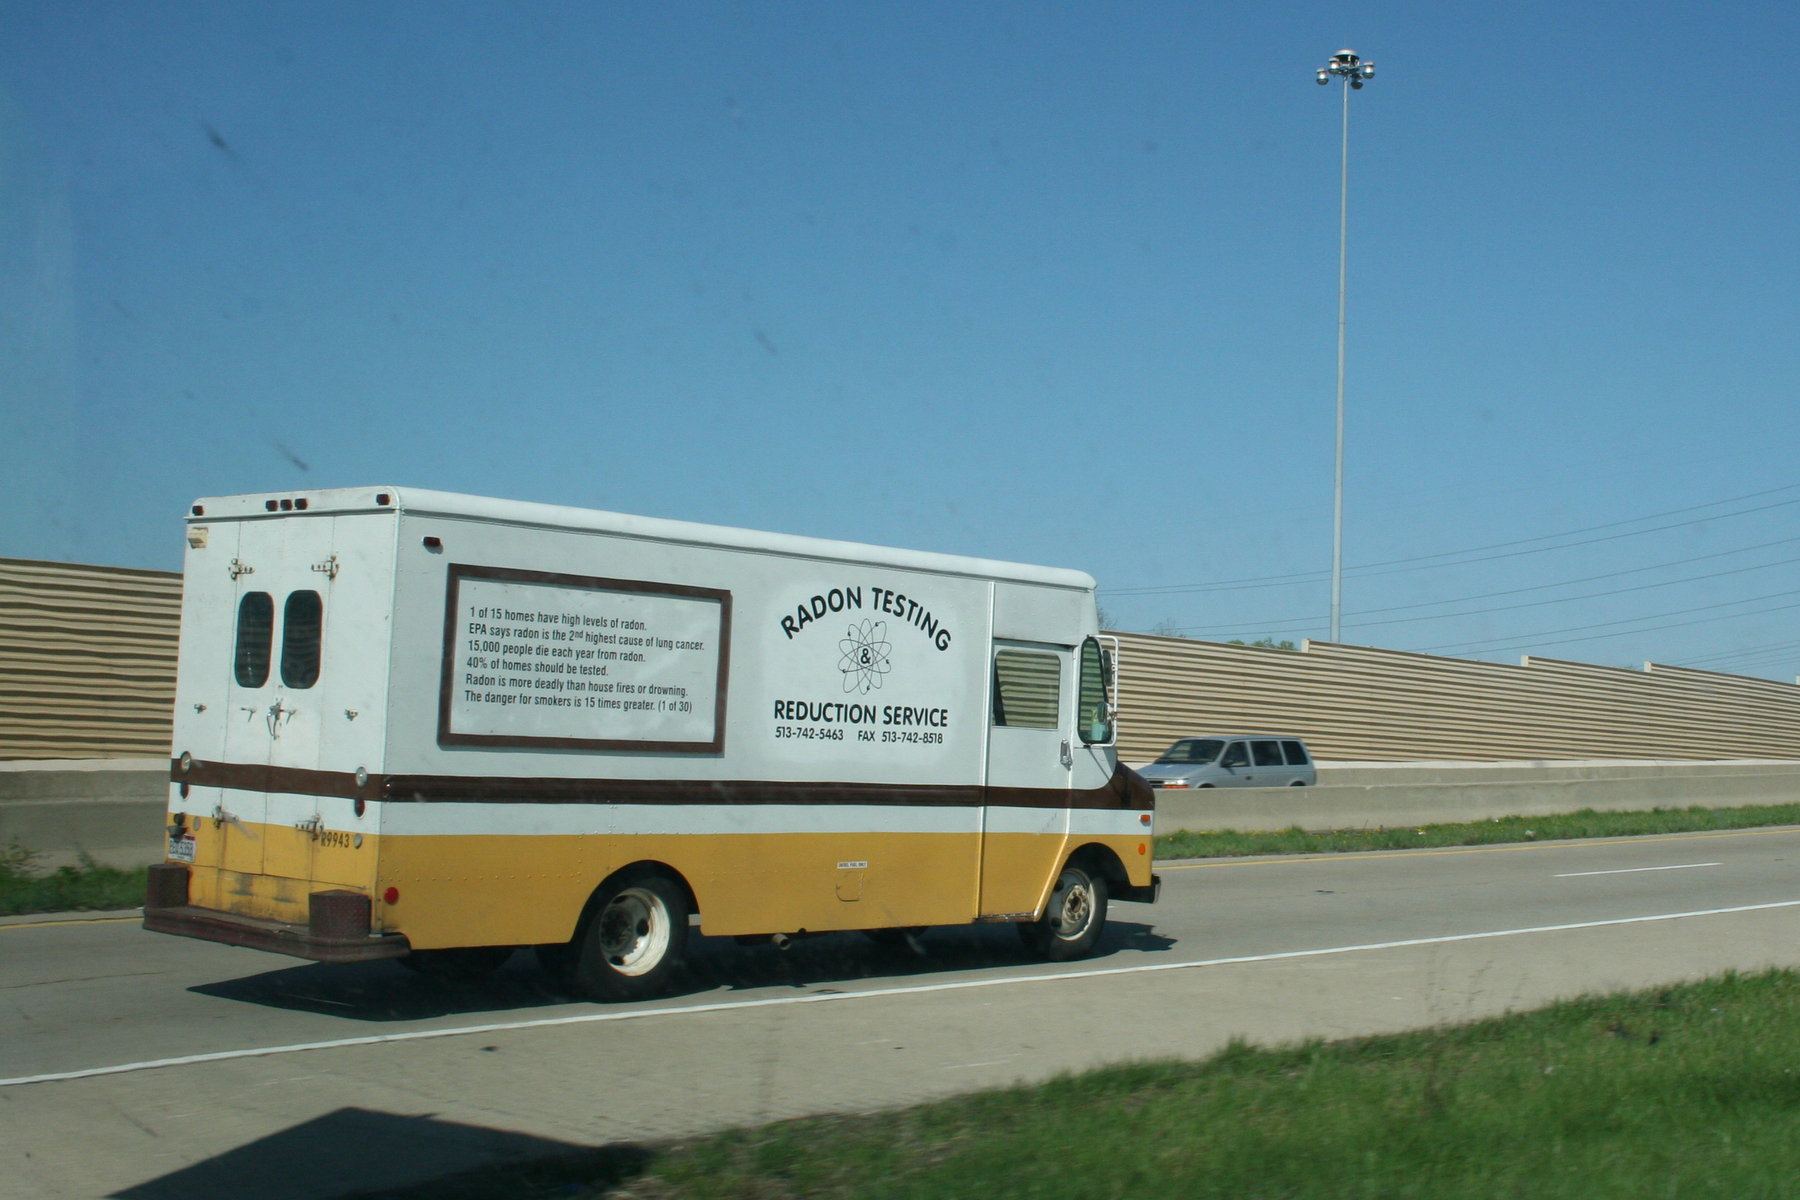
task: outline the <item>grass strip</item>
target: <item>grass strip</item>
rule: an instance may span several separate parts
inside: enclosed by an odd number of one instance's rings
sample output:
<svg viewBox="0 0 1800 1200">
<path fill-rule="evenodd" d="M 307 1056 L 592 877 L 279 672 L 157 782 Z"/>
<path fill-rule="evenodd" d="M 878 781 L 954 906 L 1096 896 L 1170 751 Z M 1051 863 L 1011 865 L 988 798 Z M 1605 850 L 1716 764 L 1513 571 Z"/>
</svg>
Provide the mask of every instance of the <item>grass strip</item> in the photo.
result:
<svg viewBox="0 0 1800 1200">
<path fill-rule="evenodd" d="M 1709 808 L 1702 806 L 1623 812 L 1597 812 L 1588 808 L 1573 813 L 1530 817 L 1510 816 L 1480 821 L 1391 828 L 1307 831 L 1297 827 L 1272 831 L 1178 831 L 1156 836 L 1153 848 L 1158 859 L 1279 854 L 1329 853 L 1658 834 L 1800 824 L 1800 804 Z"/>
<path fill-rule="evenodd" d="M 1201 1062 L 1163 1061 L 1121 1066 L 874 1115 L 808 1118 L 661 1146 L 621 1146 L 533 1163 L 489 1168 L 411 1188 L 369 1194 L 385 1200 L 534 1200 L 552 1197 L 705 1200 L 728 1197 L 917 1200 L 1286 1198 L 1533 1198 L 1751 1197 L 1792 1195 L 1800 1165 L 1800 973 L 1775 970 L 1659 989 L 1574 1000 L 1521 1014 L 1403 1034 L 1267 1049 L 1235 1044 Z"/>
<path fill-rule="evenodd" d="M 0 853 L 0 916 L 48 912 L 105 910 L 137 907 L 144 902 L 147 884 L 147 868 L 120 869 L 103 866 L 84 855 L 80 866 L 64 866 L 47 875 L 36 874 L 31 867 L 38 856 L 14 839 Z"/>
<path fill-rule="evenodd" d="M 135 908 L 143 904 L 147 885 L 146 868 L 122 869 L 99 866 L 81 868 L 65 866 L 48 875 L 31 877 L 0 876 L 0 915 Z"/>
</svg>

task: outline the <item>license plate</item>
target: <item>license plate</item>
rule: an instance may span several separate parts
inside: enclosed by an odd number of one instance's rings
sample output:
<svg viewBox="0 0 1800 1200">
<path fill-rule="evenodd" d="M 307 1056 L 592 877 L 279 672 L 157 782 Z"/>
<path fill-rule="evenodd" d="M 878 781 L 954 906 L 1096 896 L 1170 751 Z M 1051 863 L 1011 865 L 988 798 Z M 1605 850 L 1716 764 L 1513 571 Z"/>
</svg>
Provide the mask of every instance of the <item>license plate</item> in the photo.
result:
<svg viewBox="0 0 1800 1200">
<path fill-rule="evenodd" d="M 168 858 L 173 861 L 177 861 L 191 864 L 195 862 L 196 850 L 196 839 L 190 834 L 176 837 L 170 837 L 168 848 Z"/>
</svg>

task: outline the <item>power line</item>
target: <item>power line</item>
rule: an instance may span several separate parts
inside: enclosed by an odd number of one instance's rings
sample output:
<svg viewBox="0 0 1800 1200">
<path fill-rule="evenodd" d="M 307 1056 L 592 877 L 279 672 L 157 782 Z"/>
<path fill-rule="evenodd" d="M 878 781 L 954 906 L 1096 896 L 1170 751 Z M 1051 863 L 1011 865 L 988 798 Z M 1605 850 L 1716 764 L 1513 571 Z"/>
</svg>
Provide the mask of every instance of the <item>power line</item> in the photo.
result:
<svg viewBox="0 0 1800 1200">
<path fill-rule="evenodd" d="M 1556 598 L 1524 604 L 1378 621 L 1356 621 L 1347 619 L 1374 614 L 1405 611 L 1552 589 L 1694 563 L 1800 541 L 1800 537 L 1783 539 L 1743 548 L 1554 583 L 1463 597 L 1367 610 L 1346 614 L 1347 623 L 1359 627 L 1475 615 L 1512 609 L 1562 603 L 1711 579 L 1799 562 L 1795 559 L 1691 577 L 1574 596 Z M 1295 617 L 1255 623 L 1255 628 L 1276 631 L 1278 627 L 1302 628 L 1317 622 L 1317 617 Z M 1232 622 L 1213 625 L 1180 627 L 1186 632 L 1242 629 L 1248 622 Z"/>
<path fill-rule="evenodd" d="M 1468 564 L 1534 553 L 1541 553 L 1663 531 L 1693 523 L 1685 521 L 1588 540 L 1426 566 L 1404 566 L 1433 560 L 1560 539 L 1743 501 L 1800 488 L 1800 483 L 1732 498 L 1554 534 L 1440 553 L 1369 563 L 1346 570 L 1361 577 Z M 1186 585 L 1167 585 L 1101 590 L 1106 596 L 1139 596 L 1234 590 L 1295 585 L 1321 580 L 1326 573 L 1315 571 Z M 1798 498 L 1705 518 L 1713 521 L 1800 503 Z M 1377 567 L 1399 566 L 1397 571 L 1376 571 Z"/>
<path fill-rule="evenodd" d="M 1477 648 L 1496 642 L 1517 642 L 1521 645 L 1534 644 L 1529 639 L 1657 619 L 1774 599 L 1783 599 L 1797 594 L 1791 590 L 1782 592 L 1655 614 L 1533 633 L 1470 641 L 1420 648 L 1418 652 L 1426 653 Z M 1625 630 L 1620 633 L 1647 632 L 1651 629 L 1675 627 L 1700 622 L 1680 622 L 1675 625 L 1649 627 L 1643 630 Z M 1779 611 L 1785 608 L 1800 607 L 1799 603 L 1758 611 Z M 1754 613 L 1725 614 L 1718 619 Z M 1569 639 L 1569 641 L 1593 640 L 1588 638 Z M 1618 636 L 1613 634 L 1597 635 L 1597 637 Z M 1495 647 L 1495 649 L 1509 649 L 1515 647 Z"/>
<path fill-rule="evenodd" d="M 1705 663 L 1728 662 L 1739 660 L 1756 661 L 1776 657 L 1793 657 L 1800 654 L 1800 639 L 1685 659 L 1671 665 L 1692 666 Z"/>
</svg>

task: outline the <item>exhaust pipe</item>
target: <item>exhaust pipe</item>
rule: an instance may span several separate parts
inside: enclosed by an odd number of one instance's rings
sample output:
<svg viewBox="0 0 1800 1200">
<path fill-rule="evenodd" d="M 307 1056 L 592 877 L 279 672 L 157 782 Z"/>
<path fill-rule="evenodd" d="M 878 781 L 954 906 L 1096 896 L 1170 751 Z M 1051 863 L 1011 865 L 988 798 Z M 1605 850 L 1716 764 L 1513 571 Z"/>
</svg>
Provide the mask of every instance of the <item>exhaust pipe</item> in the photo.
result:
<svg viewBox="0 0 1800 1200">
<path fill-rule="evenodd" d="M 789 935 L 781 933 L 777 933 L 770 936 L 770 941 L 778 950 L 785 951 L 789 949 L 792 940 Z"/>
</svg>

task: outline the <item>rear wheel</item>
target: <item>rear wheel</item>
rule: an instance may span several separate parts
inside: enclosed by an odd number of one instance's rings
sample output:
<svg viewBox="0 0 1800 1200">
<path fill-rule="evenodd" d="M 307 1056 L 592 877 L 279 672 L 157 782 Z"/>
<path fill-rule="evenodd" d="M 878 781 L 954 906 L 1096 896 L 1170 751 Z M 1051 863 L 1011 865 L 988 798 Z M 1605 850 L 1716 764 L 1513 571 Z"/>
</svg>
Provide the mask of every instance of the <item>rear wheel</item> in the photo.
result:
<svg viewBox="0 0 1800 1200">
<path fill-rule="evenodd" d="M 688 933 L 689 906 L 683 888 L 663 876 L 644 876 L 608 884 L 579 942 L 573 979 L 580 992 L 596 1000 L 632 1000 L 652 997 L 666 991 L 683 961 Z"/>
<path fill-rule="evenodd" d="M 475 982 L 489 977 L 510 958 L 515 948 L 511 946 L 416 950 L 398 960 L 401 965 L 423 976 L 445 982 Z"/>
<path fill-rule="evenodd" d="M 1106 920 L 1108 899 L 1105 878 L 1072 863 L 1064 867 L 1052 892 L 1043 917 L 1033 922 L 1017 926 L 1022 939 L 1032 952 L 1050 961 L 1070 961 L 1086 957 L 1099 941 Z"/>
</svg>

